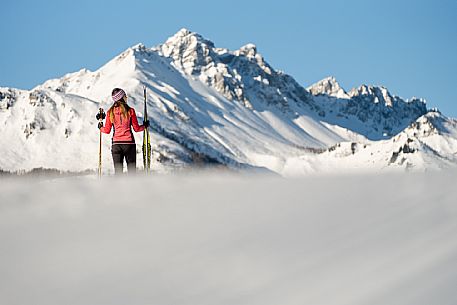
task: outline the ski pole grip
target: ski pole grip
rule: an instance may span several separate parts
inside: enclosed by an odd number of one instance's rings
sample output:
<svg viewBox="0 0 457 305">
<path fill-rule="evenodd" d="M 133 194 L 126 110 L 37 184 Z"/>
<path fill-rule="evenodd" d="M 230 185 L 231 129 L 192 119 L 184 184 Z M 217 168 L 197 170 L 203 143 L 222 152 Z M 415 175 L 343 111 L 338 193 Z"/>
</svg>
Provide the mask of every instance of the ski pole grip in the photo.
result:
<svg viewBox="0 0 457 305">
<path fill-rule="evenodd" d="M 104 111 L 103 108 L 99 108 L 99 111 L 96 117 L 100 122 L 104 119 L 105 119 L 106 116 Z"/>
</svg>

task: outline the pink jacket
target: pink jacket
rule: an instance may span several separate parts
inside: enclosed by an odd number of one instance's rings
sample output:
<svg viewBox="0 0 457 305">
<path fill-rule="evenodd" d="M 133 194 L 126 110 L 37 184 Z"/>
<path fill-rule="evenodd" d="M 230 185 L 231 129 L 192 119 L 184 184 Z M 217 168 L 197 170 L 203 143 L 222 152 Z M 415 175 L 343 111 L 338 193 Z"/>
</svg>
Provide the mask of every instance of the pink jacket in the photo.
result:
<svg viewBox="0 0 457 305">
<path fill-rule="evenodd" d="M 111 122 L 109 114 L 106 117 L 104 126 L 100 129 L 103 133 L 110 134 L 112 126 L 114 128 L 114 132 L 112 140 L 112 144 L 134 144 L 135 141 L 131 128 L 132 125 L 135 132 L 142 132 L 145 128 L 142 124 L 141 127 L 138 123 L 137 117 L 134 109 L 130 107 L 128 120 L 121 116 L 120 107 L 113 107 L 114 116 L 114 122 L 115 123 Z"/>
</svg>

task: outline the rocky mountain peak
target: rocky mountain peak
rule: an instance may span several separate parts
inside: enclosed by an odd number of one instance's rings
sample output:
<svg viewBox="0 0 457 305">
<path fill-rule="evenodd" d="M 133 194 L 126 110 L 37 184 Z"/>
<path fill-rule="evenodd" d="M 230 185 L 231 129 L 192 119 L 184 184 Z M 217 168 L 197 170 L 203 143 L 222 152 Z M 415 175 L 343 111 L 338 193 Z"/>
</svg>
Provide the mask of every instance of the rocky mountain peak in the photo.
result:
<svg viewBox="0 0 457 305">
<path fill-rule="evenodd" d="M 243 55 L 247 57 L 254 57 L 258 54 L 256 45 L 252 44 L 253 43 L 248 43 L 240 48 L 236 54 L 244 56 Z"/>
<path fill-rule="evenodd" d="M 182 29 L 174 35 L 167 39 L 165 43 L 160 46 L 160 49 L 165 57 L 174 57 L 178 55 L 185 57 L 194 50 L 199 49 L 209 49 L 214 48 L 214 43 L 206 39 L 199 34 L 186 29 Z"/>
<path fill-rule="evenodd" d="M 195 74 L 201 71 L 201 68 L 214 61 L 213 59 L 217 54 L 214 49 L 214 43 L 206 39 L 197 33 L 184 29 L 182 29 L 171 37 L 163 44 L 159 46 L 159 52 L 166 57 L 172 58 L 175 63 L 175 65 L 182 69 L 186 74 Z"/>
<path fill-rule="evenodd" d="M 393 107 L 395 99 L 390 93 L 384 86 L 368 86 L 364 84 L 358 88 L 355 88 L 350 91 L 349 94 L 350 97 L 361 97 L 365 99 L 371 99 L 375 103 L 381 103 L 389 107 Z"/>
<path fill-rule="evenodd" d="M 313 95 L 319 95 L 323 94 L 339 98 L 348 98 L 348 96 L 344 89 L 342 88 L 335 78 L 331 76 L 326 78 L 307 88 Z"/>
</svg>

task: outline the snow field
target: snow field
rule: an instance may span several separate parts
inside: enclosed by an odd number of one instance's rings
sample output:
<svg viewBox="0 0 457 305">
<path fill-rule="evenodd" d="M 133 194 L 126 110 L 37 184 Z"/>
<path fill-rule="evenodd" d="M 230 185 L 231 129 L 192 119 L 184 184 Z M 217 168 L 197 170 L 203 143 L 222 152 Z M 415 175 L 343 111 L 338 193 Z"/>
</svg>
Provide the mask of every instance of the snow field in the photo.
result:
<svg viewBox="0 0 457 305">
<path fill-rule="evenodd" d="M 0 304 L 22 304 L 234 304 L 265 305 L 272 304 L 347 304 L 456 305 L 455 283 L 457 279 L 457 214 L 455 181 L 457 171 L 443 171 L 433 173 L 336 176 L 311 176 L 307 178 L 289 179 L 259 175 L 211 173 L 124 178 L 105 177 L 102 181 L 90 178 L 74 178 L 46 180 L 3 179 L 0 185 Z"/>
</svg>

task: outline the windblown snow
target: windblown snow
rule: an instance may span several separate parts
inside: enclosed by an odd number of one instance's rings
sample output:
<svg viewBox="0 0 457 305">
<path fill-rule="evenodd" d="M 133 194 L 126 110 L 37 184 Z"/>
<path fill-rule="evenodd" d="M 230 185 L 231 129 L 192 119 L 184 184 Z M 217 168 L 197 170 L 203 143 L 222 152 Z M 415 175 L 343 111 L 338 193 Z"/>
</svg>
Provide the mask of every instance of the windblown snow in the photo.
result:
<svg viewBox="0 0 457 305">
<path fill-rule="evenodd" d="M 457 280 L 457 239 L 456 172 L 443 171 L 431 173 L 335 176 L 292 179 L 263 176 L 234 176 L 218 173 L 210 175 L 170 175 L 121 179 L 107 178 L 101 181 L 80 178 L 41 181 L 31 180 L 25 188 L 23 179 L 3 179 L 0 188 L 0 303 L 11 305 L 161 304 L 166 305 L 184 304 L 299 305 L 303 304 L 326 305 L 385 305 L 453 305 L 457 303 L 455 284 Z"/>
<path fill-rule="evenodd" d="M 64 171 L 77 171 L 94 170 L 98 165 L 98 131 L 94 117 L 99 107 L 110 108 L 110 91 L 115 87 L 122 87 L 129 95 L 129 104 L 135 108 L 141 123 L 143 104 L 142 86 L 147 86 L 147 103 L 152 132 L 153 170 L 157 172 L 168 172 L 200 164 L 215 164 L 233 169 L 263 169 L 287 176 L 326 171 L 377 170 L 425 170 L 451 167 L 457 165 L 457 122 L 435 110 L 428 110 L 424 100 L 416 98 L 405 100 L 392 94 L 384 87 L 364 85 L 346 92 L 332 76 L 305 89 L 290 76 L 270 66 L 253 43 L 234 51 L 216 47 L 213 42 L 184 28 L 159 46 L 148 48 L 141 44 L 131 47 L 94 72 L 84 69 L 47 82 L 29 91 L 10 88 L 0 88 L 0 169 L 4 171 L 26 171 L 36 168 L 53 168 Z M 105 174 L 113 172 L 110 154 L 110 138 L 105 135 L 103 139 L 103 161 Z M 141 160 L 141 135 L 136 134 L 138 161 Z M 423 128 L 414 133 L 414 128 Z"/>
</svg>

